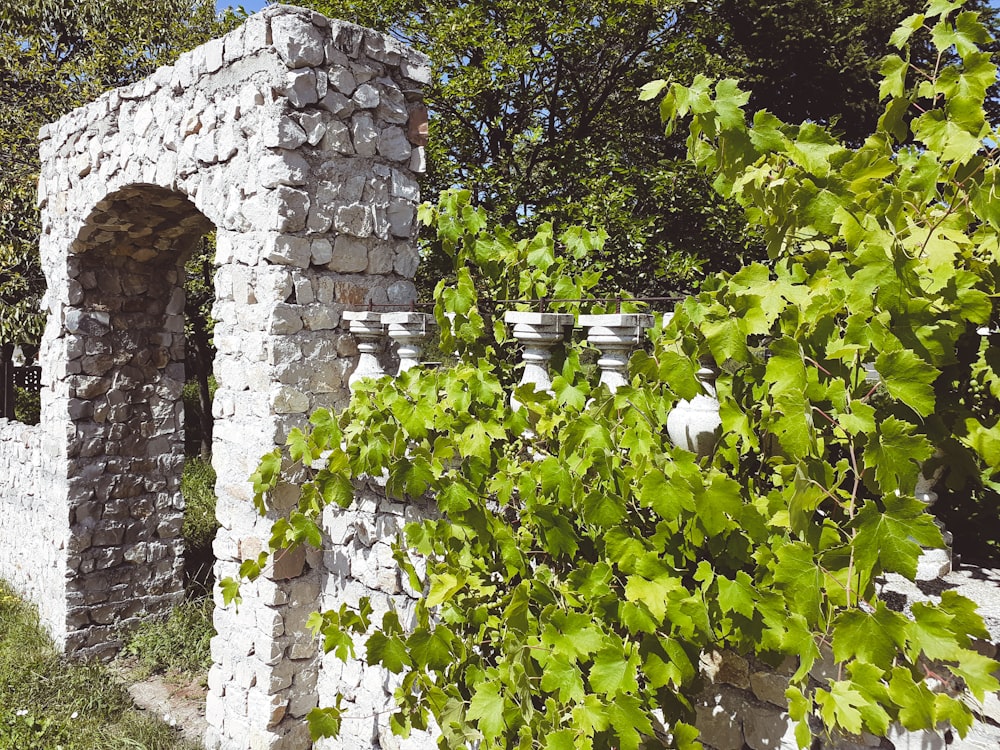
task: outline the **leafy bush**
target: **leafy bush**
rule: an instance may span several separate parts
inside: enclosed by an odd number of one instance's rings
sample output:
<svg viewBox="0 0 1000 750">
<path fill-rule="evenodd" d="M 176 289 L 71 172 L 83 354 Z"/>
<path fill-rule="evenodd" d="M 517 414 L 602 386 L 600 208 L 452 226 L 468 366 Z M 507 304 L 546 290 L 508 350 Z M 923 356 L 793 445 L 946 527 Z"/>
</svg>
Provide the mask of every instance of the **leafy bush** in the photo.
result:
<svg viewBox="0 0 1000 750">
<path fill-rule="evenodd" d="M 1000 337 L 978 331 L 998 327 L 1000 136 L 984 118 L 983 97 L 998 71 L 980 46 L 990 40 L 975 16 L 944 0 L 934 0 L 926 12 L 909 17 L 891 39 L 904 53 L 883 62 L 885 110 L 877 131 L 854 149 L 814 122 L 792 127 L 761 111 L 748 124 L 746 95 L 733 80 L 649 84 L 643 98 L 659 98 L 669 131 L 687 123 L 689 153 L 723 195 L 740 201 L 768 244 L 770 260 L 714 279 L 677 309 L 669 325 L 651 328 L 651 350 L 631 357 L 631 384 L 612 393 L 585 378 L 578 347 L 570 347 L 547 394 L 517 388 L 521 410 L 511 410 L 504 386 L 512 381 L 503 326 L 485 316 L 477 302 L 484 289 L 526 300 L 585 297 L 595 279 L 568 277 L 556 251 L 591 252 L 602 237 L 574 229 L 556 237 L 549 226 L 521 241 L 491 227 L 468 193 L 451 192 L 420 213 L 455 264 L 456 277 L 435 290 L 443 348 L 458 364 L 363 384 L 339 418 L 317 411 L 307 432 L 293 431 L 285 447 L 265 456 L 254 478 L 260 511 L 285 468 L 306 472 L 299 505 L 274 524 L 271 549 L 322 541 L 318 522 L 324 504 L 351 505 L 354 478 L 387 473 L 390 494 L 434 497 L 441 517 L 408 525 L 398 558 L 420 598 L 412 631 L 391 611 L 371 633 L 370 607 L 343 607 L 313 618 L 327 648 L 346 655 L 363 633 L 367 661 L 404 675 L 392 727 L 402 735 L 435 719 L 448 746 L 576 748 L 610 747 L 635 750 L 643 743 L 700 748 L 691 720 L 701 651 L 721 646 L 774 662 L 793 656 L 799 665 L 786 692 L 800 747 L 810 746 L 812 718 L 833 730 L 884 736 L 892 722 L 911 730 L 949 725 L 965 736 L 974 714 L 957 695 L 933 690 L 928 674 L 946 674 L 978 699 L 1000 687 L 993 673 L 1000 665 L 975 651 L 974 640 L 988 635 L 973 603 L 947 590 L 936 604 L 915 604 L 908 618 L 877 599 L 877 583 L 886 572 L 914 578 L 921 546 L 941 546 L 941 534 L 915 494 L 918 480 L 943 464 L 983 487 L 999 486 L 1000 431 L 995 414 L 952 384 L 977 382 L 1000 397 Z M 666 415 L 701 389 L 694 373 L 699 360 L 717 369 L 723 431 L 714 452 L 703 460 L 665 441 Z M 914 71 L 904 49 L 915 34 L 938 49 L 938 66 Z M 309 715 L 314 737 L 338 732 L 341 709 L 332 705 Z M 820 688 L 808 682 L 809 671 L 821 657 L 834 660 L 836 678 Z M 241 572 L 257 575 L 260 560 L 250 560 Z"/>
<path fill-rule="evenodd" d="M 15 418 L 22 423 L 32 425 L 40 423 L 40 392 L 33 389 L 15 388 Z"/>
</svg>

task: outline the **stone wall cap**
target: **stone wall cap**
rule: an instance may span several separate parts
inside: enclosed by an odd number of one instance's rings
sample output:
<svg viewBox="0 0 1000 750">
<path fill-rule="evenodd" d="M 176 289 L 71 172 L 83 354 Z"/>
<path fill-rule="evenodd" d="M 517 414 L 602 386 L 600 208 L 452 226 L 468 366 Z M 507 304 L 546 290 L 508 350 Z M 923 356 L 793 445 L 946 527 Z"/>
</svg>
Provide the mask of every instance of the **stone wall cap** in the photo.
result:
<svg viewBox="0 0 1000 750">
<path fill-rule="evenodd" d="M 414 323 L 420 323 L 426 325 L 437 325 L 433 315 L 434 314 L 412 311 L 397 311 L 393 312 L 381 313 L 381 322 L 386 325 L 404 325 Z"/>
<path fill-rule="evenodd" d="M 565 326 L 572 326 L 574 322 L 574 315 L 565 313 L 510 311 L 504 312 L 504 321 L 509 324 L 522 325 Z"/>
<path fill-rule="evenodd" d="M 612 328 L 627 327 L 635 327 L 648 328 L 654 325 L 654 316 L 650 314 L 632 313 L 621 313 L 619 314 L 594 314 L 580 315 L 578 319 L 578 325 L 582 327 L 592 327 L 596 326 Z"/>
<path fill-rule="evenodd" d="M 382 323 L 382 317 L 385 313 L 381 313 L 371 310 L 345 310 L 342 314 L 342 319 L 350 321 L 355 321 L 367 323 Z"/>
</svg>

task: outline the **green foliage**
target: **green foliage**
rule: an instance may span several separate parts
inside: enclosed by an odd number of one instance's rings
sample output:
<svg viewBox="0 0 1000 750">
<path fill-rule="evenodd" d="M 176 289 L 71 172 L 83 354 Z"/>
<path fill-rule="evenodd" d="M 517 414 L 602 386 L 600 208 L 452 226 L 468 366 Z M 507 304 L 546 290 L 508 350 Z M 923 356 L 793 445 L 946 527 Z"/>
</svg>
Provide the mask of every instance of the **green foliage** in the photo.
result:
<svg viewBox="0 0 1000 750">
<path fill-rule="evenodd" d="M 185 574 L 185 588 L 189 595 L 210 596 L 214 581 L 213 567 L 215 560 L 213 543 L 218 527 L 215 511 L 217 498 L 215 492 L 216 474 L 209 460 L 201 457 L 188 456 L 185 461 L 181 482 L 181 491 L 185 500 L 184 520 L 182 530 L 185 546 L 184 560 Z"/>
<path fill-rule="evenodd" d="M 15 416 L 16 420 L 25 424 L 38 424 L 40 420 L 40 391 L 33 389 L 28 389 L 15 387 Z"/>
<path fill-rule="evenodd" d="M 24 750 L 29 747 L 50 750 L 113 750 L 124 747 L 148 750 L 193 750 L 193 746 L 181 741 L 173 729 L 134 710 L 125 688 L 107 666 L 97 663 L 73 665 L 61 657 L 40 629 L 36 613 L 13 594 L 8 587 L 0 582 L 0 750 Z"/>
<path fill-rule="evenodd" d="M 262 462 L 253 482 L 260 511 L 285 472 L 305 472 L 298 505 L 274 524 L 271 549 L 318 542 L 322 507 L 351 505 L 353 478 L 385 475 L 392 496 L 434 498 L 441 517 L 408 524 L 396 556 L 419 598 L 411 631 L 390 611 L 372 632 L 368 602 L 313 616 L 325 649 L 345 657 L 363 633 L 367 661 L 404 675 L 392 728 L 402 735 L 436 720 L 445 746 L 581 748 L 657 746 L 700 747 L 691 723 L 699 653 L 708 648 L 730 648 L 769 660 L 798 659 L 788 696 L 800 746 L 810 745 L 810 714 L 833 730 L 884 734 L 892 721 L 914 730 L 948 723 L 964 737 L 974 716 L 963 701 L 931 690 L 928 674 L 944 675 L 979 699 L 998 688 L 995 663 L 972 648 L 987 633 L 973 603 L 951 592 L 903 617 L 877 600 L 876 579 L 890 572 L 913 578 L 921 546 L 941 545 L 940 532 L 914 494 L 920 474 L 942 463 L 969 481 L 997 486 L 1000 427 L 989 399 L 955 386 L 977 382 L 998 393 L 998 341 L 976 329 L 998 324 L 1000 138 L 984 115 L 984 96 L 997 71 L 978 49 L 986 35 L 975 15 L 936 1 L 894 37 L 905 49 L 885 61 L 884 112 L 874 133 L 853 148 L 816 122 L 792 127 L 768 112 L 746 113 L 749 96 L 733 80 L 698 77 L 688 86 L 660 81 L 644 87 L 643 99 L 657 99 L 669 132 L 686 129 L 689 154 L 724 197 L 739 201 L 767 244 L 769 261 L 709 279 L 702 292 L 679 305 L 668 325 L 650 329 L 650 349 L 631 357 L 631 383 L 613 393 L 590 382 L 575 344 L 556 365 L 552 393 L 517 388 L 521 409 L 511 410 L 506 388 L 514 379 L 502 329 L 479 302 L 485 292 L 523 299 L 589 296 L 598 280 L 569 276 L 562 254 L 591 253 L 603 237 L 577 229 L 556 237 L 547 225 L 525 240 L 493 228 L 468 193 L 452 192 L 421 212 L 454 262 L 455 275 L 435 290 L 443 348 L 458 364 L 363 384 L 339 419 L 321 411 Z M 713 453 L 702 460 L 665 442 L 665 420 L 679 398 L 697 393 L 693 363 L 701 360 L 717 368 L 723 432 Z M 824 651 L 837 663 L 835 681 L 811 689 L 807 673 Z M 931 44 L 941 65 L 918 71 L 903 42 Z M 342 712 L 339 704 L 313 714 L 314 735 L 337 732 Z M 253 575 L 266 560 L 247 560 L 243 574 Z"/>
<path fill-rule="evenodd" d="M 183 534 L 186 549 L 202 550 L 210 548 L 218 528 L 215 512 L 216 499 L 215 490 L 216 474 L 210 462 L 196 457 L 188 457 L 185 462 L 181 482 L 181 491 L 185 500 L 185 508 Z"/>
<path fill-rule="evenodd" d="M 215 634 L 212 618 L 214 604 L 209 596 L 183 602 L 173 609 L 166 620 L 141 624 L 130 636 L 122 653 L 136 658 L 139 676 L 164 672 L 189 676 L 199 674 L 204 675 L 211 665 L 210 640 Z"/>
<path fill-rule="evenodd" d="M 295 3 L 388 32 L 429 55 L 435 72 L 425 94 L 431 112 L 426 192 L 433 195 L 458 184 L 471 190 L 475 201 L 505 225 L 517 225 L 527 234 L 546 221 L 560 229 L 573 223 L 605 227 L 610 238 L 601 252 L 587 259 L 586 268 L 602 265 L 604 291 L 656 295 L 695 288 L 708 272 L 737 270 L 745 262 L 762 257 L 761 242 L 733 202 L 719 198 L 704 175 L 686 161 L 681 137 L 665 137 L 653 110 L 633 106 L 641 85 L 657 75 L 687 81 L 697 73 L 743 78 L 753 84 L 752 110 L 766 108 L 784 120 L 832 123 L 852 141 L 863 138 L 877 124 L 879 61 L 889 50 L 888 37 L 901 18 L 919 9 L 920 0 L 716 0 L 697 2 L 627 0 L 428 2 L 409 0 L 299 0 Z M 427 238 L 421 275 L 428 291 L 451 267 L 433 238 Z M 916 56 L 934 61 L 924 43 Z"/>
<path fill-rule="evenodd" d="M 296 3 L 388 32 L 431 57 L 434 75 L 424 94 L 431 112 L 425 190 L 431 195 L 459 184 L 473 192 L 473 200 L 501 222 L 529 234 L 548 221 L 560 229 L 575 223 L 606 228 L 608 244 L 576 268 L 604 265 L 606 288 L 647 295 L 694 286 L 707 270 L 738 267 L 741 255 L 759 255 L 759 243 L 748 235 L 738 208 L 714 195 L 707 180 L 684 160 L 681 140 L 665 138 L 654 111 L 634 105 L 639 86 L 651 78 L 669 73 L 686 78 L 698 71 L 725 71 L 724 55 L 709 54 L 694 24 L 700 17 L 694 4 L 677 0 L 594 0 L 567 2 L 560 0 L 487 0 L 459 4 L 444 1 L 300 0 Z M 430 290 L 451 264 L 433 238 L 428 236 L 422 278 Z M 718 22 L 710 16 L 703 34 L 710 37 Z"/>
</svg>

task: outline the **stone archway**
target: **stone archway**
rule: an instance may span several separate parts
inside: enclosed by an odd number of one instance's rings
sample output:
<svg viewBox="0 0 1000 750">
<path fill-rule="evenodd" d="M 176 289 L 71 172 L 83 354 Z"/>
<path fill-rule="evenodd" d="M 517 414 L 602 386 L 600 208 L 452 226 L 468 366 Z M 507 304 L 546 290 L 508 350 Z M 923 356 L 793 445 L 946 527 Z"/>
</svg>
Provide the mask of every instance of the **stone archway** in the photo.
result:
<svg viewBox="0 0 1000 750">
<path fill-rule="evenodd" d="M 215 543 L 217 576 L 234 575 L 240 562 L 268 543 L 270 520 L 256 517 L 249 478 L 258 460 L 315 408 L 345 404 L 358 350 L 339 316 L 346 307 L 410 304 L 414 300 L 416 173 L 422 171 L 426 118 L 419 91 L 429 79 L 427 61 L 386 36 L 297 8 L 273 6 L 228 35 L 194 50 L 142 82 L 110 92 L 42 130 L 40 184 L 48 317 L 40 358 L 43 367 L 42 426 L 26 440 L 37 442 L 44 509 L 45 574 L 12 578 L 42 606 L 43 621 L 68 651 L 88 656 L 114 651 L 120 626 L 163 611 L 181 595 L 179 475 L 182 455 L 180 390 L 183 382 L 183 263 L 194 241 L 213 226 L 217 231 L 215 330 L 217 381 L 213 451 L 221 529 Z M 294 627 L 318 603 L 320 557 L 290 556 L 247 588 L 240 610 L 217 610 L 208 713 L 211 747 L 299 748 L 308 740 L 302 716 L 316 703 L 316 646 Z"/>
</svg>

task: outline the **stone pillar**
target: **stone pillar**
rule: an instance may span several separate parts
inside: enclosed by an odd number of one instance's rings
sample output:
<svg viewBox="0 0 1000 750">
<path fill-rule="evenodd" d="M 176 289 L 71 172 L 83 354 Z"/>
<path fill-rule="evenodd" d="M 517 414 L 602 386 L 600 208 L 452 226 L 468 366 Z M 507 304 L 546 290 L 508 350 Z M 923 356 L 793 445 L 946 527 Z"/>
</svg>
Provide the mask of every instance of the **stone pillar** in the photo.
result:
<svg viewBox="0 0 1000 750">
<path fill-rule="evenodd" d="M 420 364 L 423 347 L 425 343 L 430 337 L 436 325 L 433 315 L 427 313 L 407 312 L 382 313 L 381 322 L 386 328 L 387 336 L 397 344 L 397 352 L 399 359 L 398 373 L 402 373 Z"/>
<path fill-rule="evenodd" d="M 536 391 L 550 390 L 552 383 L 547 365 L 552 357 L 552 349 L 564 340 L 573 324 L 574 318 L 569 314 L 507 311 L 504 316 L 504 321 L 513 327 L 511 335 L 523 344 L 522 359 L 524 363 L 524 368 L 519 385 L 533 384 Z M 520 408 L 521 404 L 511 393 L 511 406 L 515 409 Z"/>
<path fill-rule="evenodd" d="M 654 319 L 652 315 L 644 314 L 629 313 L 625 314 L 608 314 L 580 315 L 578 324 L 587 330 L 587 341 L 598 348 L 601 354 L 598 364 L 601 370 L 600 381 L 613 393 L 620 387 L 627 384 L 625 374 L 630 353 L 636 347 L 642 343 L 643 331 L 653 325 Z"/>
<path fill-rule="evenodd" d="M 357 340 L 357 347 L 360 354 L 357 365 L 348 380 L 348 385 L 352 387 L 358 382 L 365 378 L 378 379 L 386 374 L 379 360 L 378 356 L 385 333 L 381 314 L 373 311 L 367 311 L 345 310 L 342 316 L 344 320 L 350 322 L 349 330 Z"/>
</svg>

